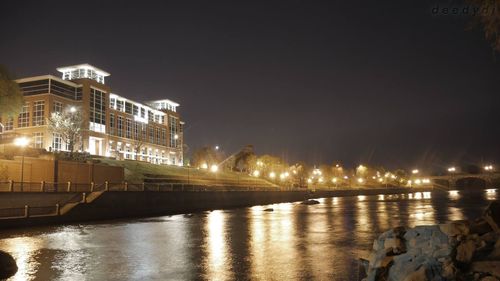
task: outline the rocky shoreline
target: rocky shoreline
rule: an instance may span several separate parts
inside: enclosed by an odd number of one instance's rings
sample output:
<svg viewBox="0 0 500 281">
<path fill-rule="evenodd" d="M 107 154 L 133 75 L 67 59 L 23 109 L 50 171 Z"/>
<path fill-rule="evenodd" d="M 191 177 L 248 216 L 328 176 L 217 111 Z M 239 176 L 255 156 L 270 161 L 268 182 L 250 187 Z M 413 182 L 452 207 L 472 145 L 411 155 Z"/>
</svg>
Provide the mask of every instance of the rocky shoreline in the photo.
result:
<svg viewBox="0 0 500 281">
<path fill-rule="evenodd" d="M 425 226 L 417 226 L 412 228 L 402 227 L 397 227 L 382 234 L 374 241 L 372 250 L 368 260 L 361 259 L 367 276 L 361 280 L 370 281 L 381 280 L 398 281 L 476 280 L 481 281 L 500 281 L 500 201 L 495 201 L 488 206 L 481 217 L 472 221 L 455 221 L 444 224 Z"/>
</svg>

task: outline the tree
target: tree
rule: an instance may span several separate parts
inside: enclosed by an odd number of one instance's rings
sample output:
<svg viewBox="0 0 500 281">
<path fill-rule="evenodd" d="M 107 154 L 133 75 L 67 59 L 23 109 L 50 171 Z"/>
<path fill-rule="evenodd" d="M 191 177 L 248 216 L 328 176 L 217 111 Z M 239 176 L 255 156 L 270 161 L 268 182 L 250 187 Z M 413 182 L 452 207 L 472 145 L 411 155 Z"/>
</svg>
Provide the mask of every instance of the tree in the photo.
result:
<svg viewBox="0 0 500 281">
<path fill-rule="evenodd" d="M 196 150 L 193 154 L 193 165 L 197 167 L 200 167 L 205 164 L 208 166 L 219 163 L 219 159 L 216 152 L 212 147 L 206 146 Z"/>
<path fill-rule="evenodd" d="M 143 124 L 136 124 L 136 126 L 134 129 L 134 137 L 133 146 L 135 154 L 135 160 L 141 160 L 139 159 L 139 155 L 141 152 L 142 148 L 144 145 L 146 141 L 144 138 L 146 134 L 145 132 L 146 128 L 147 127 Z"/>
<path fill-rule="evenodd" d="M 77 145 L 79 141 L 81 136 L 81 132 L 83 124 L 83 119 L 81 111 L 76 109 L 75 107 L 71 107 L 61 113 L 57 112 L 53 113 L 49 119 L 48 117 L 48 126 L 49 130 L 55 134 L 60 135 L 62 142 L 66 143 L 71 154 L 73 154 L 75 146 Z"/>
<path fill-rule="evenodd" d="M 250 166 L 252 165 L 252 161 L 255 161 L 255 155 L 253 147 L 253 145 L 246 145 L 241 151 L 234 155 L 234 161 L 232 169 L 234 170 L 243 171 L 250 171 Z"/>
<path fill-rule="evenodd" d="M 475 19 L 472 23 L 472 26 L 482 26 L 486 40 L 490 41 L 493 50 L 499 52 L 500 52 L 500 0 L 493 0 L 489 1 L 479 0 L 469 0 L 469 2 L 478 8 L 477 12 L 475 15 Z"/>
<path fill-rule="evenodd" d="M 23 95 L 17 83 L 13 79 L 12 77 L 4 66 L 0 65 L 0 118 L 2 114 L 3 115 L 11 118 L 19 114 L 23 105 Z"/>
</svg>

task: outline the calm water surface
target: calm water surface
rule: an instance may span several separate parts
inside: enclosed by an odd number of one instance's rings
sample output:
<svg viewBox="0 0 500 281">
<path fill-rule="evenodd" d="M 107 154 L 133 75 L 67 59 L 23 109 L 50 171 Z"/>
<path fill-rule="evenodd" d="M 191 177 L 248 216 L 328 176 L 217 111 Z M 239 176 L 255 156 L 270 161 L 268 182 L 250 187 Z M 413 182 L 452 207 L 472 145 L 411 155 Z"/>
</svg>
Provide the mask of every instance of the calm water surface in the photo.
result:
<svg viewBox="0 0 500 281">
<path fill-rule="evenodd" d="M 298 203 L 288 203 L 229 210 L 218 210 L 190 215 L 168 216 L 148 219 L 119 221 L 95 224 L 84 224 L 2 231 L 0 235 L 0 248 L 11 253 L 17 259 L 19 271 L 11 280 L 355 280 L 357 275 L 357 259 L 365 250 L 369 250 L 374 239 L 379 233 L 399 225 L 413 226 L 438 223 L 450 220 L 476 218 L 488 202 L 499 198 L 497 189 L 470 192 L 458 191 L 386 196 L 368 196 L 323 198 L 318 205 L 305 206 Z M 265 208 L 273 208 L 274 212 L 265 212 Z"/>
</svg>

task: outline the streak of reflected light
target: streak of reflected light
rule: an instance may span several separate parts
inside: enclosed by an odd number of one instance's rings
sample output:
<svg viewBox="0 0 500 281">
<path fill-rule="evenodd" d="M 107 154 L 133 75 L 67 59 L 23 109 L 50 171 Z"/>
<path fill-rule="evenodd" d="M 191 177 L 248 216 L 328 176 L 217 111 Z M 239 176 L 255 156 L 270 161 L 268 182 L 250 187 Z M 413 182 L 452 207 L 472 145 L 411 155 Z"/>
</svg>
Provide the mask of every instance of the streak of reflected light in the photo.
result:
<svg viewBox="0 0 500 281">
<path fill-rule="evenodd" d="M 464 218 L 464 216 L 462 210 L 458 208 L 454 207 L 450 207 L 448 208 L 449 216 L 449 220 L 463 220 Z"/>
<path fill-rule="evenodd" d="M 335 206 L 339 205 L 338 204 L 339 198 L 337 197 L 333 197 L 332 200 L 332 204 Z"/>
<path fill-rule="evenodd" d="M 447 193 L 449 193 L 449 198 L 455 200 L 459 199 L 460 197 L 459 191 L 457 190 L 451 190 Z"/>
<path fill-rule="evenodd" d="M 497 198 L 497 190 L 495 189 L 486 189 L 485 193 L 487 201 L 488 200 L 496 200 Z"/>
<path fill-rule="evenodd" d="M 227 269 L 226 261 L 229 260 L 228 256 L 226 236 L 225 233 L 225 224 L 226 216 L 224 212 L 220 210 L 216 210 L 208 214 L 206 225 L 208 249 L 207 266 L 207 274 L 209 280 L 231 280 L 231 271 Z"/>
<path fill-rule="evenodd" d="M 39 239 L 34 238 L 30 237 L 21 237 L 19 238 L 15 238 L 4 240 L 0 245 L 1 249 L 11 254 L 14 258 L 18 267 L 18 271 L 14 276 L 9 279 L 9 281 L 14 281 L 35 280 L 37 271 L 40 264 L 35 258 L 36 253 L 40 248 L 40 243 Z"/>
</svg>

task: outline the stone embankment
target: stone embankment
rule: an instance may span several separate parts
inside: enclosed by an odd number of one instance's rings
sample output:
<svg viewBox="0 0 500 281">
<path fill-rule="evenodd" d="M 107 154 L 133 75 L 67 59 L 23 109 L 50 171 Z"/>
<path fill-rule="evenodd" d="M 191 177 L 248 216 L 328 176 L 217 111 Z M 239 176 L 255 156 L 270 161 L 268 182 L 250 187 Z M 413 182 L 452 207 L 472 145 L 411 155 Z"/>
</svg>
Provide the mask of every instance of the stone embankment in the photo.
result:
<svg viewBox="0 0 500 281">
<path fill-rule="evenodd" d="M 491 203 L 480 218 L 473 221 L 455 221 L 444 224 L 425 226 L 417 226 L 412 228 L 398 227 L 381 234 L 374 242 L 372 251 L 368 260 L 363 260 L 367 277 L 362 280 L 371 281 L 379 280 L 400 281 L 474 280 L 483 281 L 500 281 L 500 200 Z"/>
</svg>

